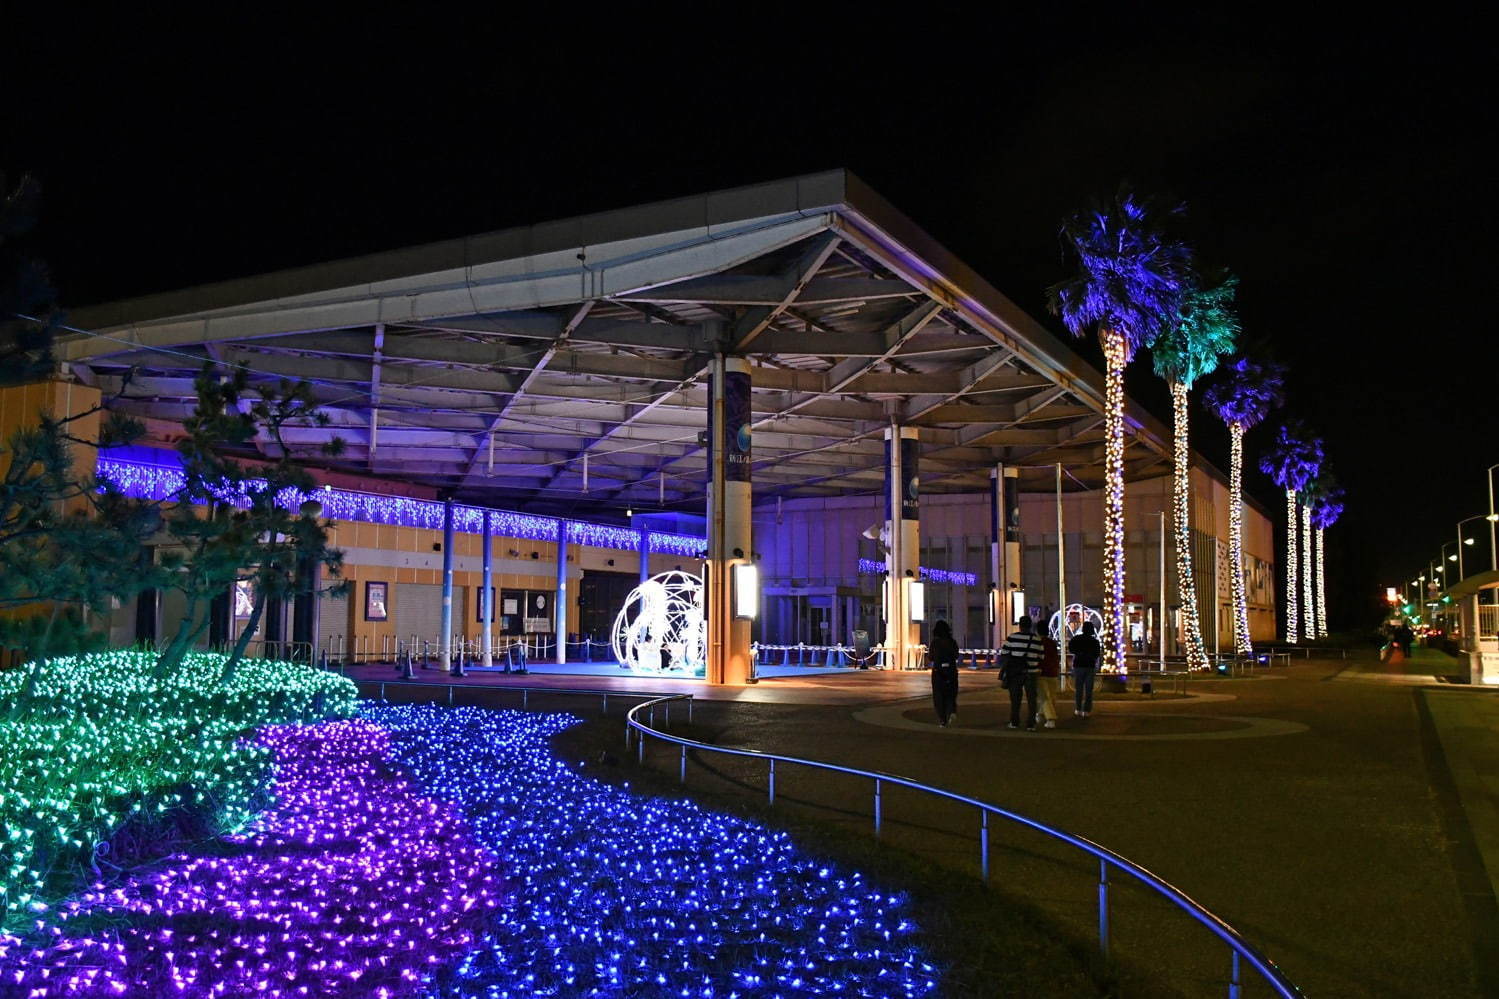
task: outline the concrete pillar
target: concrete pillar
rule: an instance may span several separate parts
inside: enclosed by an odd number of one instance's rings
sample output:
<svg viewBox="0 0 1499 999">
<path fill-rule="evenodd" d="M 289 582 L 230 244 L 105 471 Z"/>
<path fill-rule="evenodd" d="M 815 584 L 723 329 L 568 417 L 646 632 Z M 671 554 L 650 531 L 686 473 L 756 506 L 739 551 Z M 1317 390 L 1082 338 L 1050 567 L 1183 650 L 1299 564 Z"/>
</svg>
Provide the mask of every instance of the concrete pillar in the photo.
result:
<svg viewBox="0 0 1499 999">
<path fill-rule="evenodd" d="M 462 675 L 461 657 L 455 662 L 452 644 L 453 622 L 453 571 L 454 525 L 454 504 L 451 496 L 445 496 L 443 502 L 443 559 L 441 601 L 441 632 L 439 639 L 441 654 L 441 667 L 453 675 Z"/>
<path fill-rule="evenodd" d="M 556 663 L 561 664 L 566 663 L 566 647 L 568 604 L 568 589 L 567 584 L 568 570 L 567 561 L 568 545 L 565 522 L 559 522 L 559 527 L 556 551 L 556 586 L 554 596 L 555 635 L 557 644 L 557 652 Z"/>
<path fill-rule="evenodd" d="M 886 454 L 885 523 L 888 545 L 884 606 L 886 610 L 885 645 L 893 668 L 903 669 L 915 666 L 915 648 L 920 645 L 921 623 L 911 621 L 911 584 L 919 582 L 919 446 L 917 428 L 892 425 L 885 432 Z"/>
<path fill-rule="evenodd" d="M 494 604 L 492 554 L 492 515 L 489 509 L 485 508 L 482 514 L 482 527 L 481 550 L 482 574 L 481 585 L 482 629 L 481 643 L 482 665 L 486 668 L 493 667 L 493 628 Z M 565 521 L 559 525 L 559 529 L 565 531 Z"/>
<path fill-rule="evenodd" d="M 992 647 L 999 648 L 1013 627 L 1011 608 L 1012 594 L 1018 591 L 1022 584 L 1020 511 L 1018 481 L 1019 469 L 998 464 L 990 472 L 991 524 L 991 557 L 990 561 L 993 605 Z"/>
<path fill-rule="evenodd" d="M 710 383 L 708 425 L 708 522 L 709 558 L 705 568 L 707 649 L 707 681 L 719 684 L 743 684 L 750 681 L 750 645 L 751 621 L 733 617 L 730 562 L 752 558 L 751 488 L 751 386 L 749 361 L 719 353 L 714 356 Z"/>
</svg>

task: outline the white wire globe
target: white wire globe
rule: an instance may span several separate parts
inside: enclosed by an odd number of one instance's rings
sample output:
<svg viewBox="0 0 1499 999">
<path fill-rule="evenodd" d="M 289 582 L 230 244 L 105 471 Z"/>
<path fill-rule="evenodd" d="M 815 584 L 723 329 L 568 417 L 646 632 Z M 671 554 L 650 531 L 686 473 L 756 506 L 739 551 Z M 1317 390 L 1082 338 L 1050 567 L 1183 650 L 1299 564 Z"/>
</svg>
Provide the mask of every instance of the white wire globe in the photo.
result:
<svg viewBox="0 0 1499 999">
<path fill-rule="evenodd" d="M 674 569 L 651 577 L 632 590 L 615 619 L 612 631 L 612 648 L 617 661 L 623 667 L 645 674 L 705 674 L 706 638 L 703 609 L 703 583 L 699 576 Z"/>
<path fill-rule="evenodd" d="M 1069 604 L 1066 609 L 1066 616 L 1069 640 L 1080 632 L 1085 621 L 1092 621 L 1095 626 L 1095 634 L 1103 634 L 1103 619 L 1098 611 L 1081 604 Z M 1060 642 L 1060 630 L 1062 619 L 1062 612 L 1053 613 L 1048 629 L 1049 638 Z"/>
</svg>

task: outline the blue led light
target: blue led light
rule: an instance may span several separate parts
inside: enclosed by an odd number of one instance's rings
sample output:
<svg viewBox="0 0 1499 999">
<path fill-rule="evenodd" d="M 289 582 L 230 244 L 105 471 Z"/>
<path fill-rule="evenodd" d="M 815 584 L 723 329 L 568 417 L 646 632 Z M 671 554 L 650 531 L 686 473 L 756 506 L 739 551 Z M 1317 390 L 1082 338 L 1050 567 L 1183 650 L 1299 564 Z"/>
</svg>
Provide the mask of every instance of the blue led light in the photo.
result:
<svg viewBox="0 0 1499 999">
<path fill-rule="evenodd" d="M 550 752 L 548 738 L 577 721 L 572 716 L 412 706 L 374 706 L 365 715 L 390 729 L 396 758 L 426 793 L 454 804 L 469 820 L 475 840 L 494 854 L 511 895 L 455 970 L 440 972 L 428 995 L 454 997 L 589 996 L 634 997 L 796 997 L 818 995 L 901 997 L 933 995 L 940 973 L 923 955 L 904 899 L 881 891 L 858 875 L 803 855 L 786 834 L 682 800 L 643 798 L 582 775 Z"/>
<path fill-rule="evenodd" d="M 443 529 L 443 504 L 439 501 L 375 494 L 324 487 L 309 495 L 290 489 L 278 496 L 278 503 L 293 511 L 309 498 L 322 504 L 324 517 L 340 521 L 373 523 L 437 530 Z M 491 510 L 491 535 L 528 540 L 556 542 L 560 525 L 565 524 L 569 542 L 586 546 L 634 551 L 640 548 L 640 531 L 629 528 L 531 515 L 512 511 Z M 110 481 L 128 496 L 154 500 L 178 499 L 187 484 L 180 468 L 100 456 L 96 476 Z M 695 557 L 707 547 L 705 538 L 649 531 L 647 541 L 651 553 Z M 466 533 L 481 534 L 484 507 L 454 504 L 454 529 Z M 217 499 L 238 505 L 247 505 L 244 495 L 216 494 Z"/>
<path fill-rule="evenodd" d="M 924 567 L 918 567 L 921 578 L 931 582 L 966 586 L 977 585 L 977 576 L 973 573 Z M 858 561 L 858 571 L 862 574 L 879 574 L 887 571 L 887 563 L 883 561 L 861 558 Z"/>
</svg>

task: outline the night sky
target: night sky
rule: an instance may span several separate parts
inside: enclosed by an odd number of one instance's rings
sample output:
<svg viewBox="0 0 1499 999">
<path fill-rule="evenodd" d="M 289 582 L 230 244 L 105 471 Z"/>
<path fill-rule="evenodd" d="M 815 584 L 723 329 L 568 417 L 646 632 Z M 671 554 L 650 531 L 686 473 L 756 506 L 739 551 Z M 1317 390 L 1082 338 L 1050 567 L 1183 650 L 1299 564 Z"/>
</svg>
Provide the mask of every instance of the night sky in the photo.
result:
<svg viewBox="0 0 1499 999">
<path fill-rule="evenodd" d="M 1484 469 L 1499 459 L 1492 390 L 1498 357 L 1485 296 L 1495 284 L 1494 112 L 1493 53 L 1477 24 L 1310 25 L 1224 19 L 1147 24 L 1136 19 L 902 23 L 883 38 L 862 27 L 819 28 L 811 18 L 741 8 L 746 25 L 690 39 L 665 33 L 643 7 L 620 8 L 617 24 L 576 5 L 551 25 L 451 17 L 430 25 L 275 14 L 213 24 L 134 15 L 37 23 L 9 16 L 0 30 L 0 170 L 37 175 L 47 201 L 30 249 L 48 261 L 66 307 L 840 166 L 853 170 L 1045 324 L 1042 289 L 1065 274 L 1056 230 L 1061 218 L 1124 181 L 1186 201 L 1200 256 L 1239 273 L 1245 335 L 1290 366 L 1288 406 L 1248 439 L 1251 461 L 1283 415 L 1301 416 L 1326 438 L 1330 466 L 1349 490 L 1348 513 L 1328 537 L 1333 625 L 1371 624 L 1381 587 L 1414 578 L 1463 517 L 1487 511 Z M 1227 432 L 1198 410 L 1193 445 L 1226 468 Z M 1130 375 L 1131 392 L 1170 423 L 1166 394 L 1143 362 Z M 1254 493 L 1279 510 L 1278 492 L 1256 470 L 1245 476 Z M 1472 555 L 1487 558 L 1486 532 Z"/>
</svg>

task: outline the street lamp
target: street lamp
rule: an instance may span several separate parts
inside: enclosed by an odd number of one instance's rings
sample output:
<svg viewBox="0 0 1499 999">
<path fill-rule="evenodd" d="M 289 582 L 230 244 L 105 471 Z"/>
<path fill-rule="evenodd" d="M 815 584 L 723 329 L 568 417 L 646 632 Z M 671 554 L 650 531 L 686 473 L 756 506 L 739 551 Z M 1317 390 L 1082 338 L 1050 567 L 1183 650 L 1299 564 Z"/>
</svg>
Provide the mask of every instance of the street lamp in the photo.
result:
<svg viewBox="0 0 1499 999">
<path fill-rule="evenodd" d="M 1462 520 L 1457 523 L 1457 546 L 1459 566 L 1459 579 L 1467 579 L 1463 565 L 1462 554 L 1464 546 L 1472 546 L 1476 542 L 1473 537 L 1463 537 L 1462 525 L 1469 522 L 1480 519 L 1487 519 L 1482 515 L 1476 515 Z"/>
</svg>

